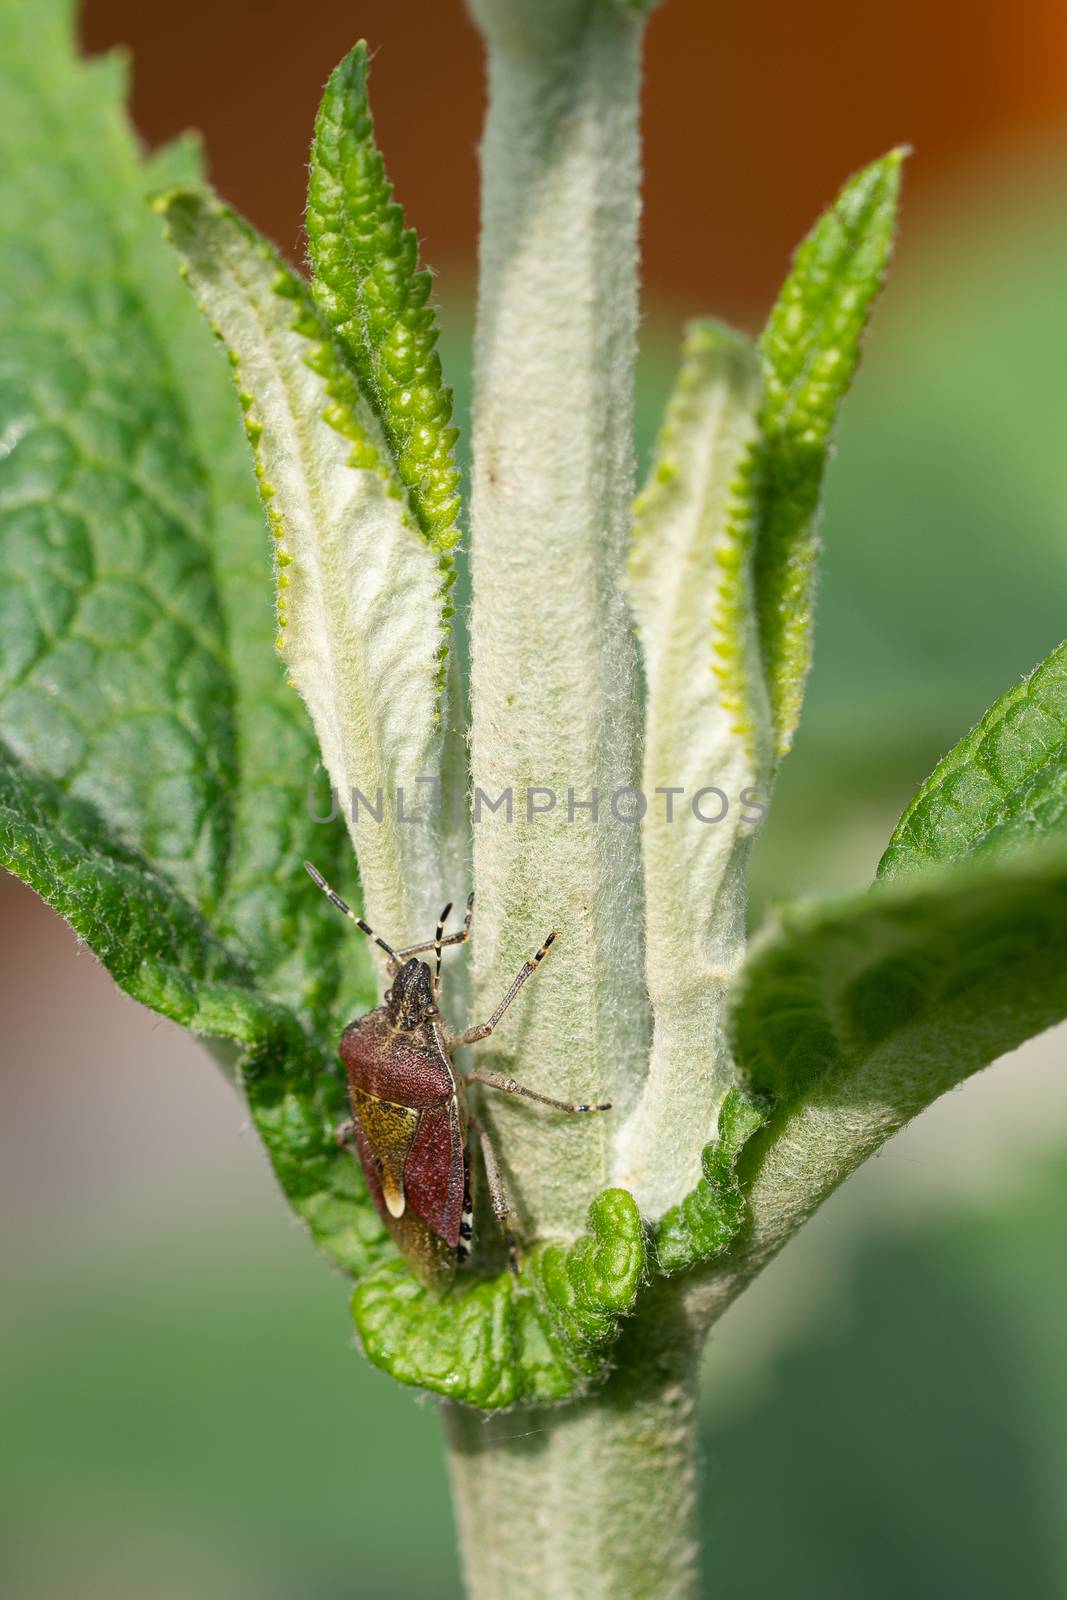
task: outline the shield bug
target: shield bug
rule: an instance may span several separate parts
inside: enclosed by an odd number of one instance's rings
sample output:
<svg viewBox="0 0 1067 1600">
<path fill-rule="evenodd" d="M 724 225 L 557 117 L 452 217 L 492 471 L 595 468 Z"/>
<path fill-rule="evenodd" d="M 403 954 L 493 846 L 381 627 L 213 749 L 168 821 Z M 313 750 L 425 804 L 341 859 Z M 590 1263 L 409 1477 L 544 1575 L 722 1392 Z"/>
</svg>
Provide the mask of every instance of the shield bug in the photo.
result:
<svg viewBox="0 0 1067 1600">
<path fill-rule="evenodd" d="M 304 864 L 311 877 L 336 907 L 386 954 L 391 982 L 382 1005 L 346 1026 L 337 1051 L 346 1069 L 351 1116 L 337 1131 L 338 1142 L 358 1154 L 375 1206 L 413 1269 L 424 1282 L 441 1290 L 450 1283 L 457 1263 L 469 1256 L 473 1231 L 474 1176 L 470 1156 L 470 1133 L 477 1135 L 481 1148 L 491 1204 L 504 1236 L 511 1270 L 518 1270 L 517 1248 L 507 1222 L 512 1207 L 487 1132 L 468 1105 L 467 1086 L 477 1084 L 528 1099 L 561 1112 L 579 1114 L 609 1110 L 610 1102 L 593 1104 L 560 1102 L 492 1072 L 459 1073 L 454 1060 L 456 1049 L 487 1039 L 558 937 L 551 931 L 533 957 L 523 964 L 489 1021 L 452 1035 L 439 1010 L 442 952 L 470 937 L 474 896 L 469 896 L 462 930 L 446 936 L 444 930 L 452 905 L 441 912 L 434 939 L 398 950 L 385 943 L 330 887 L 311 863 Z M 434 967 L 417 957 L 433 950 Z"/>
</svg>

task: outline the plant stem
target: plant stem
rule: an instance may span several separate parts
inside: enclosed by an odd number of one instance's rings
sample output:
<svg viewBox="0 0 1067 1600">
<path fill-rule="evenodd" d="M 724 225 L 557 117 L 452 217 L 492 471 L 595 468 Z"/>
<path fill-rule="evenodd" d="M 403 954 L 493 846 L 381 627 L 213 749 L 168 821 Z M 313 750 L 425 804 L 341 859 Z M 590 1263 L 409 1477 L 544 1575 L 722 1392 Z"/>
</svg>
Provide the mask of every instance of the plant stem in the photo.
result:
<svg viewBox="0 0 1067 1600">
<path fill-rule="evenodd" d="M 478 930 L 475 945 L 475 1009 L 488 1016 L 516 971 L 554 925 L 562 934 L 557 950 L 514 1007 L 493 1049 L 515 1052 L 506 1069 L 541 1091 L 563 1098 L 615 1102 L 611 1117 L 566 1118 L 536 1114 L 499 1096 L 484 1102 L 526 1238 L 579 1231 L 590 1196 L 610 1179 L 612 1139 L 646 1072 L 649 1029 L 643 970 L 639 829 L 610 815 L 614 791 L 639 784 L 640 709 L 634 631 L 622 587 L 633 484 L 633 385 L 637 303 L 638 83 L 641 27 L 612 0 L 471 0 L 488 45 L 489 111 L 484 139 L 481 267 L 475 359 L 472 514 L 472 754 Z M 479 807 L 479 788 L 492 800 L 511 791 L 514 818 Z M 530 817 L 528 791 L 541 790 L 534 803 L 552 809 Z M 598 790 L 599 818 L 587 807 Z M 568 794 L 586 808 L 568 812 Z"/>
<path fill-rule="evenodd" d="M 693 1600 L 698 1584 L 698 1546 L 696 1534 L 698 1346 L 686 1337 L 670 1346 L 649 1346 L 647 1317 L 623 1342 L 620 1362 L 604 1389 L 589 1399 L 564 1408 L 511 1412 L 486 1419 L 465 1408 L 443 1406 L 463 1570 L 470 1600 L 679 1600 Z"/>
<path fill-rule="evenodd" d="M 488 46 L 489 110 L 483 146 L 483 211 L 475 379 L 472 512 L 472 753 L 476 882 L 479 901 L 475 980 L 477 1012 L 489 1013 L 521 962 L 555 923 L 561 947 L 515 1007 L 497 1048 L 515 1053 L 507 1069 L 544 1093 L 615 1102 L 609 1117 L 567 1118 L 486 1102 L 526 1241 L 580 1230 L 591 1195 L 610 1179 L 613 1139 L 647 1071 L 649 1015 L 644 983 L 639 829 L 610 810 L 615 791 L 639 786 L 640 718 L 635 634 L 623 587 L 633 488 L 633 392 L 637 305 L 638 99 L 641 24 L 614 0 L 469 0 Z M 465 1573 L 473 1600 L 686 1600 L 694 1586 L 696 1353 L 682 1320 L 668 1316 L 632 1322 L 607 1386 L 574 1406 L 483 1417 L 451 1405 L 444 1410 Z M 511 791 L 513 817 L 479 810 L 479 788 L 492 800 Z M 530 789 L 554 793 L 554 806 L 532 817 L 526 809 Z"/>
</svg>

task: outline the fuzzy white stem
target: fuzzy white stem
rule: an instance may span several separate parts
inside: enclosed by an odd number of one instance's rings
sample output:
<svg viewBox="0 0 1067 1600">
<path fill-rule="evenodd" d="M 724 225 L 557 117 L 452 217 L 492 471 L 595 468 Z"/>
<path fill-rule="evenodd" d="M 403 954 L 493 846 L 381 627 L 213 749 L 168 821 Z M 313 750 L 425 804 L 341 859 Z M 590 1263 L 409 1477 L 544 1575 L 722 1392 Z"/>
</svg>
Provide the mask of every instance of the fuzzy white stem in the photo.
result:
<svg viewBox="0 0 1067 1600">
<path fill-rule="evenodd" d="M 557 1410 L 509 1413 L 488 1420 L 459 1407 L 444 1407 L 464 1574 L 470 1600 L 671 1600 L 692 1600 L 697 1591 L 698 1551 L 695 1523 L 697 1487 L 697 1346 L 682 1333 L 676 1345 L 648 1346 L 636 1329 L 605 1391 L 590 1400 Z"/>
<path fill-rule="evenodd" d="M 615 1111 L 579 1120 L 484 1097 L 526 1237 L 579 1230 L 589 1198 L 609 1178 L 613 1134 L 639 1090 L 647 1059 L 648 1019 L 643 986 L 639 828 L 612 815 L 612 795 L 639 784 L 639 703 L 635 643 L 622 585 L 633 485 L 632 400 L 637 298 L 639 24 L 610 0 L 471 0 L 488 42 L 490 106 L 483 147 L 483 225 L 476 353 L 472 517 L 472 760 L 475 791 L 475 878 L 479 896 L 475 981 L 477 1020 L 491 1012 L 513 975 L 553 925 L 562 938 L 484 1052 L 540 1090 L 562 1098 L 612 1099 Z M 514 820 L 479 806 L 478 788 L 493 801 L 510 790 Z M 551 791 L 554 809 L 528 817 L 530 790 Z M 599 792 L 598 821 L 567 803 L 591 800 Z"/>
</svg>

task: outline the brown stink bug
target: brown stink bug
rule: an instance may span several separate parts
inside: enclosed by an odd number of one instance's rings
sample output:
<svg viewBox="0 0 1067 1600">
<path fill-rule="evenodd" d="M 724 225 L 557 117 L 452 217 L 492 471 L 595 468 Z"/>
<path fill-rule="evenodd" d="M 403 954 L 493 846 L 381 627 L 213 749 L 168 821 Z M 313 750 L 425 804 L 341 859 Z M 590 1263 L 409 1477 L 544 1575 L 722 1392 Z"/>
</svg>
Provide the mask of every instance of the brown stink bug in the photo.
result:
<svg viewBox="0 0 1067 1600">
<path fill-rule="evenodd" d="M 481 1145 L 491 1203 L 504 1235 L 511 1270 L 518 1270 L 517 1248 L 507 1223 L 511 1207 L 498 1164 L 484 1128 L 468 1105 L 466 1087 L 475 1082 L 570 1114 L 610 1110 L 610 1103 L 574 1104 L 554 1100 L 495 1073 L 456 1071 L 454 1051 L 488 1037 L 557 938 L 554 930 L 518 973 L 488 1022 L 451 1035 L 439 1011 L 442 949 L 465 942 L 470 935 L 474 895 L 469 896 L 463 930 L 445 937 L 443 932 L 452 904 L 442 911 L 433 940 L 398 950 L 389 947 L 330 887 L 314 867 L 306 862 L 306 870 L 335 906 L 386 953 L 392 982 L 382 1005 L 347 1025 L 339 1041 L 339 1055 L 347 1071 L 351 1118 L 337 1130 L 338 1142 L 358 1153 L 375 1206 L 413 1269 L 423 1281 L 441 1290 L 450 1283 L 457 1263 L 469 1255 L 473 1229 L 473 1178 L 468 1135 L 473 1129 Z M 432 949 L 435 954 L 434 971 L 417 956 Z"/>
</svg>

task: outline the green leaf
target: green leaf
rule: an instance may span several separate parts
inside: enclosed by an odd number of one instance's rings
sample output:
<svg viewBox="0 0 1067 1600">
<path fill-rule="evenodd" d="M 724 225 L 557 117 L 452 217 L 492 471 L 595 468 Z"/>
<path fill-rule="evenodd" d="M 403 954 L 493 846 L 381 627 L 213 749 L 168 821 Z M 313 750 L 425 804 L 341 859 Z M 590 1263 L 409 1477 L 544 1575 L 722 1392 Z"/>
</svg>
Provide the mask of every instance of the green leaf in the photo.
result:
<svg viewBox="0 0 1067 1600">
<path fill-rule="evenodd" d="M 347 838 L 341 822 L 321 823 L 331 806 L 313 728 L 272 650 L 276 630 L 271 591 L 271 541 L 256 491 L 237 395 L 221 350 L 203 331 L 170 252 L 160 247 L 157 224 L 138 210 L 135 264 L 147 305 L 170 356 L 171 371 L 211 503 L 212 543 L 234 696 L 234 721 L 241 779 L 234 796 L 226 888 L 215 915 L 219 931 L 245 951 L 264 984 L 289 1003 L 306 1006 L 320 1023 L 335 1025 L 337 1001 L 350 1007 L 357 995 L 373 995 L 372 964 L 367 949 L 308 895 L 302 862 L 310 855 L 357 899 Z M 144 193 L 152 196 L 165 186 L 199 181 L 201 158 L 198 140 L 189 137 L 152 155 L 143 170 Z"/>
<path fill-rule="evenodd" d="M 65 5 L 4 0 L 5 50 L 0 67 L 0 553 L 0 860 L 63 914 L 129 995 L 196 1032 L 234 1039 L 244 1047 L 252 1117 L 273 1135 L 272 1154 L 296 1204 L 335 1259 L 355 1271 L 369 1265 L 385 1236 L 352 1163 L 331 1140 L 345 1100 L 333 1052 L 307 1030 L 327 1018 L 333 1034 L 338 1000 L 354 1011 L 371 995 L 366 948 L 324 910 L 299 864 L 310 853 L 332 869 L 346 852 L 344 830 L 317 826 L 305 804 L 317 757 L 303 711 L 273 657 L 269 550 L 226 369 L 199 320 L 143 200 L 146 183 L 190 170 L 191 145 L 168 151 L 143 171 L 121 109 L 122 78 L 115 62 L 76 63 Z"/>
<path fill-rule="evenodd" d="M 854 176 L 801 245 L 760 342 L 765 377 L 754 485 L 757 533 L 755 575 L 760 634 L 780 756 L 789 750 L 798 719 L 811 656 L 817 536 L 816 516 L 834 420 L 858 364 L 862 335 L 874 300 L 885 276 L 893 240 L 904 150 L 898 148 Z"/>
<path fill-rule="evenodd" d="M 888 879 L 967 856 L 997 855 L 1067 830 L 1067 643 L 1058 646 L 1029 676 L 994 703 L 975 728 L 940 762 L 903 814 L 877 870 L 880 878 Z"/>
<path fill-rule="evenodd" d="M 4 578 L 0 622 L 0 734 L 17 756 L 108 817 L 111 826 L 142 848 L 203 911 L 215 907 L 224 891 L 236 772 L 233 688 L 222 648 L 223 621 L 209 542 L 210 501 L 177 406 L 164 352 L 128 265 L 123 208 L 139 203 L 137 175 L 112 126 L 113 86 L 99 70 L 76 76 L 61 107 L 58 83 L 39 85 L 16 55 L 3 61 L 3 201 L 0 210 L 0 556 Z M 100 168 L 76 141 L 92 118 L 101 123 Z"/>
<path fill-rule="evenodd" d="M 442 1298 L 436 1298 L 398 1262 L 386 1264 L 359 1284 L 353 1298 L 353 1316 L 366 1356 L 401 1382 L 423 1387 L 483 1410 L 557 1402 L 582 1391 L 601 1372 L 622 1318 L 633 1306 L 645 1265 L 644 1230 L 635 1204 L 623 1190 L 606 1190 L 589 1207 L 590 1232 L 569 1246 L 549 1245 L 532 1253 L 516 1276 L 507 1271 L 492 1279 L 457 1284 Z"/>
<path fill-rule="evenodd" d="M 306 285 L 245 222 L 204 190 L 171 189 L 156 201 L 200 306 L 229 353 L 272 532 L 279 589 L 279 649 L 312 716 L 327 772 L 342 803 L 357 851 L 368 914 L 388 935 L 405 942 L 433 924 L 440 892 L 437 829 L 403 823 L 393 797 L 406 786 L 409 812 L 418 810 L 417 778 L 440 771 L 443 726 L 438 707 L 442 662 L 447 653 L 447 575 L 409 519 L 377 419 L 357 386 L 347 376 Z M 381 813 L 375 825 L 356 821 L 351 796 L 358 788 Z"/>
<path fill-rule="evenodd" d="M 305 799 L 315 760 L 300 708 L 272 655 L 271 538 L 258 508 L 226 361 L 212 345 L 143 202 L 146 185 L 191 176 L 188 144 L 141 169 L 121 115 L 115 72 L 75 65 L 58 10 L 10 6 L 21 47 L 6 54 L 3 190 L 3 400 L 0 521 L 6 558 L 0 681 L 0 723 L 13 748 L 0 747 L 0 859 L 65 915 L 129 995 L 196 1032 L 236 1040 L 249 1110 L 292 1206 L 333 1261 L 358 1278 L 387 1265 L 389 1282 L 412 1283 L 368 1197 L 360 1166 L 333 1136 L 348 1107 L 333 1042 L 341 1022 L 372 999 L 365 945 L 329 910 L 298 866 L 303 853 L 328 864 L 345 835 L 312 822 Z M 379 593 L 377 626 L 404 640 L 417 633 L 421 666 L 383 696 L 394 742 L 433 725 L 442 602 L 441 559 L 411 525 L 378 422 L 334 351 L 304 287 L 250 231 L 203 192 L 183 189 L 166 202 L 172 227 L 184 227 L 191 274 L 253 383 L 245 415 L 287 537 L 309 495 L 330 539 L 352 536 L 345 508 L 368 499 L 389 533 L 376 547 L 360 546 L 361 573 L 403 592 L 394 615 Z M 538 1307 L 523 1365 L 510 1347 L 500 1386 L 563 1395 L 589 1379 L 634 1293 L 643 1255 L 642 1228 L 629 1198 L 605 1195 L 594 1208 L 593 1241 L 537 1253 L 523 1282 Z M 87 744 L 75 762 L 61 740 L 29 742 L 17 690 L 41 683 L 53 716 L 68 718 Z M 158 773 L 145 716 L 158 714 L 193 753 L 183 786 Z M 472 1282 L 454 1296 L 454 1307 L 473 1306 L 498 1291 Z M 130 730 L 120 752 L 97 748 L 109 722 Z M 411 608 L 420 592 L 431 596 L 436 633 Z M 536 1339 L 545 1345 L 546 1374 L 532 1380 Z M 81 654 L 62 675 L 56 667 L 72 644 Z M 336 1015 L 337 982 L 344 975 L 346 1012 Z M 289 429 L 290 467 L 281 460 L 279 436 Z M 407 559 L 422 577 L 395 582 Z M 291 583 L 291 628 L 303 604 Z M 121 578 L 122 594 L 96 590 Z M 349 601 L 359 586 L 340 574 Z"/>
<path fill-rule="evenodd" d="M 737 1172 L 738 1159 L 746 1143 L 767 1118 L 766 1107 L 735 1088 L 728 1092 L 719 1113 L 717 1138 L 704 1149 L 702 1160 L 703 1176 L 693 1191 L 663 1216 L 655 1230 L 655 1263 L 662 1274 L 675 1273 L 722 1253 L 736 1236 L 745 1217 L 746 1203 Z"/>
<path fill-rule="evenodd" d="M 744 1230 L 707 1285 L 704 1314 L 712 1318 L 837 1186 L 906 1122 L 966 1077 L 1067 1017 L 1067 852 L 1051 847 L 1013 856 L 999 863 L 971 861 L 902 878 L 840 901 L 788 908 L 755 943 L 737 992 L 733 1016 L 735 1059 L 749 1086 L 775 1097 L 772 1118 L 743 1151 L 740 1172 L 748 1209 Z"/>
<path fill-rule="evenodd" d="M 756 352 L 745 336 L 704 320 L 687 329 L 681 368 L 667 411 L 647 483 L 635 504 L 627 583 L 638 626 L 647 683 L 642 789 L 649 802 L 641 826 L 646 914 L 646 981 L 655 1016 L 652 1052 L 642 1096 L 621 1133 L 614 1177 L 633 1192 L 646 1215 L 657 1216 L 699 1179 L 702 1151 L 732 1076 L 722 1036 L 728 986 L 743 957 L 745 940 L 745 863 L 759 813 L 744 804 L 768 778 L 773 743 L 752 594 L 752 525 L 745 498 L 760 397 L 760 368 Z M 696 797 L 704 815 L 721 819 L 708 825 L 690 811 Z"/>
<path fill-rule="evenodd" d="M 452 426 L 452 394 L 443 384 L 434 313 L 428 302 L 432 281 L 429 272 L 418 270 L 418 246 L 414 231 L 406 227 L 375 143 L 367 93 L 368 51 L 361 41 L 330 75 L 318 116 L 312 150 L 306 223 L 315 301 L 337 340 L 339 350 L 379 420 L 418 527 L 436 550 L 447 551 L 458 541 L 459 475 L 453 450 L 458 431 Z"/>
<path fill-rule="evenodd" d="M 116 61 L 74 61 L 66 6 L 6 0 L 0 119 L 0 372 L 0 433 L 7 447 L 0 458 L 0 735 L 22 761 L 107 817 L 108 827 L 145 853 L 254 965 L 275 997 L 321 1016 L 333 1005 L 339 982 L 358 983 L 367 956 L 323 920 L 306 889 L 299 861 L 312 852 L 333 870 L 344 850 L 343 832 L 314 825 L 305 801 L 318 757 L 305 716 L 269 652 L 273 634 L 267 541 L 238 427 L 239 412 L 222 363 L 201 329 L 143 202 L 143 190 L 159 170 L 188 171 L 196 151 L 186 142 L 142 171 L 122 112 L 123 78 Z"/>
<path fill-rule="evenodd" d="M 906 813 L 883 862 L 883 877 L 864 894 L 784 908 L 754 941 L 732 1004 L 734 1058 L 749 1089 L 773 1099 L 773 1117 L 744 1151 L 740 1172 L 750 1214 L 742 1249 L 730 1253 L 710 1291 L 712 1313 L 722 1306 L 848 1174 L 911 1117 L 960 1081 L 1067 1017 L 1067 851 L 1062 831 L 1064 647 L 997 703 L 978 726 L 944 759 Z"/>
<path fill-rule="evenodd" d="M 214 936 L 203 917 L 128 842 L 109 834 L 95 807 L 25 766 L 11 751 L 0 745 L 0 860 L 60 912 L 131 996 L 185 1026 L 250 1042 L 260 1037 L 275 1021 L 284 1032 L 292 1018 L 253 991 L 249 974 L 231 951 Z"/>
<path fill-rule="evenodd" d="M 788 1105 L 822 1078 L 833 1079 L 836 1093 L 848 1099 L 850 1074 L 860 1074 L 866 1087 L 881 1055 L 895 1064 L 903 1037 L 912 1056 L 907 1099 L 913 1100 L 927 1077 L 933 1094 L 1061 1019 L 1067 993 L 1067 931 L 1061 923 L 1067 783 L 1067 645 L 1061 645 L 1022 682 L 996 701 L 980 722 L 941 762 L 904 813 L 879 867 L 879 880 L 869 892 L 843 901 L 788 907 L 753 945 L 734 1007 L 734 1032 L 740 1063 L 753 1087 Z"/>
<path fill-rule="evenodd" d="M 788 907 L 755 942 L 736 994 L 733 1041 L 739 1066 L 753 1089 L 773 1095 L 780 1109 L 825 1084 L 824 1102 L 848 1108 L 858 1121 L 900 1123 L 952 1085 L 1067 1016 L 1067 856 L 1038 850 L 992 867 L 975 862 L 901 879 L 840 900 Z"/>
</svg>

